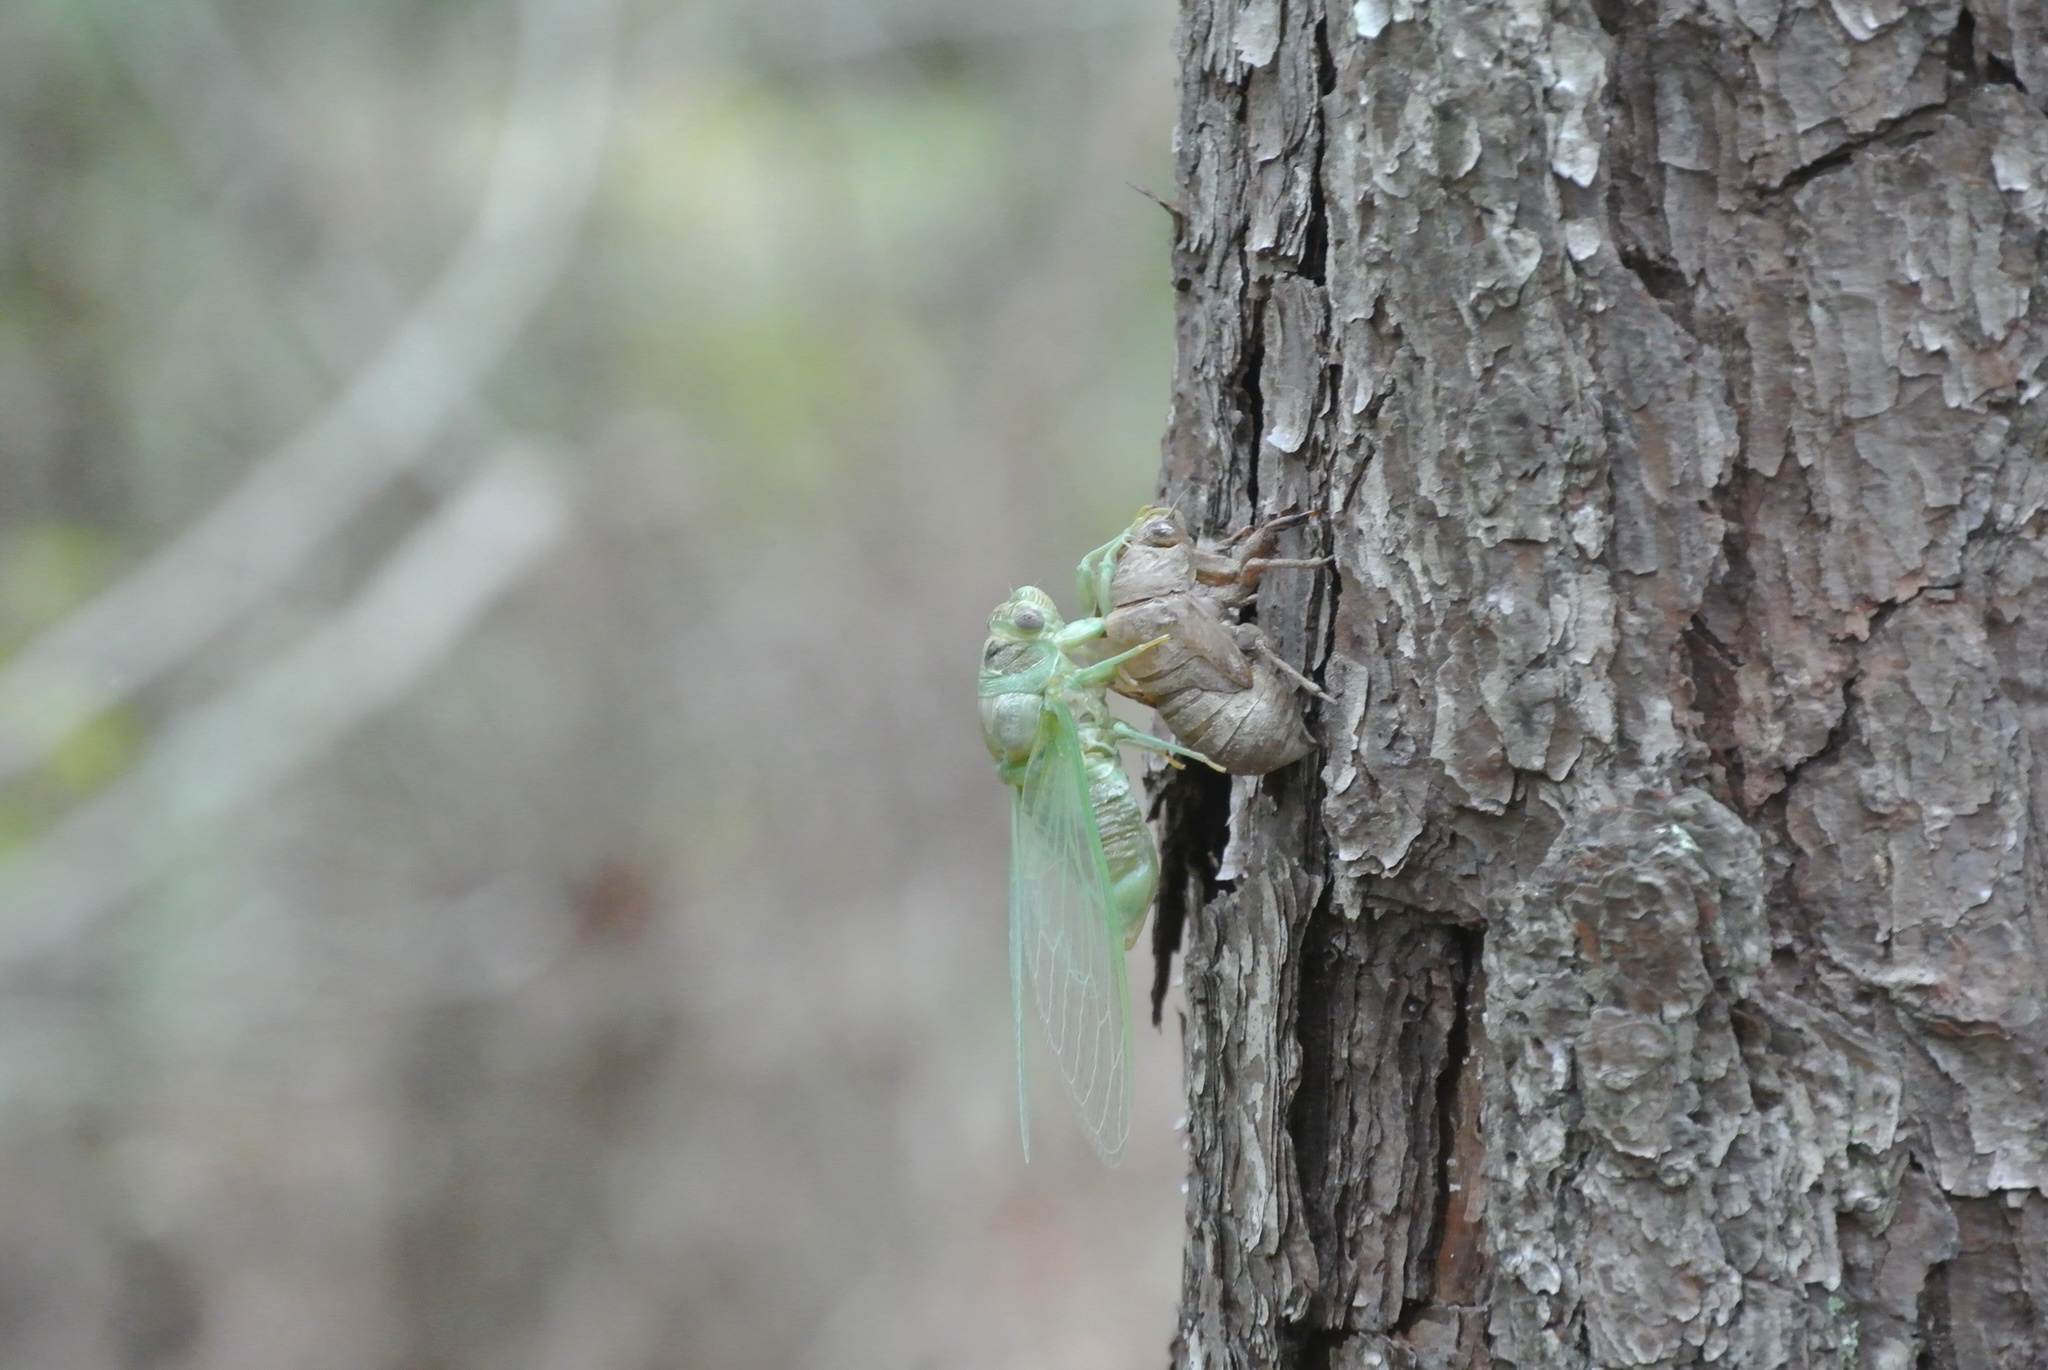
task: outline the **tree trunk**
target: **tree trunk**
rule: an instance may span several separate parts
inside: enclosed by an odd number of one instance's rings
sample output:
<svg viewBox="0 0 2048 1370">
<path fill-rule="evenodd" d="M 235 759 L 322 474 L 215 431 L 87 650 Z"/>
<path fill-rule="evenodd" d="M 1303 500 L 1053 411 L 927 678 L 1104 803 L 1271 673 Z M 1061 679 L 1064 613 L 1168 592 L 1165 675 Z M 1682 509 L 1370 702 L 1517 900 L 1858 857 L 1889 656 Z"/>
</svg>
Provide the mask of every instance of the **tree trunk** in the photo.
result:
<svg viewBox="0 0 2048 1370">
<path fill-rule="evenodd" d="M 1331 0 L 1186 0 L 1181 43 L 1179 354 L 1164 489 L 1212 532 L 1288 508 L 1319 508 L 1332 574 L 1274 573 L 1258 615 L 1283 652 L 1322 675 L 1321 758 L 1229 786 L 1186 771 L 1165 785 L 1168 943 L 1184 910 L 1191 1160 L 1181 1367 L 2048 1367 L 2048 745 L 2048 472 L 2047 295 L 2035 286 L 2048 210 L 2048 5 L 2024 0 L 1972 13 L 1925 0 Z"/>
</svg>

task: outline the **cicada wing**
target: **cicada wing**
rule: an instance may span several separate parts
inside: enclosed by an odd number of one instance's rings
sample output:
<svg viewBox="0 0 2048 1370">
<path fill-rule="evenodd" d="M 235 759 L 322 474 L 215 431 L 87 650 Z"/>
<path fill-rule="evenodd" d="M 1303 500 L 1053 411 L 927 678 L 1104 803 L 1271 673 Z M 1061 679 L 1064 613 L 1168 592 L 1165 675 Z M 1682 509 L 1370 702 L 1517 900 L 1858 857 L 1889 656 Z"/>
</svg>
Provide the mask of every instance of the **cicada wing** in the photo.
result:
<svg viewBox="0 0 2048 1370">
<path fill-rule="evenodd" d="M 1028 922 L 1017 912 L 1029 895 L 1024 883 L 1025 855 L 1029 838 L 1024 792 L 1021 788 L 1013 792 L 1011 811 L 1011 844 L 1009 946 L 1018 1113 L 1024 1160 L 1030 1161 L 1030 1121 L 1025 1035 L 1025 953 L 1024 937 Z"/>
<path fill-rule="evenodd" d="M 1094 1148 L 1108 1165 L 1119 1163 L 1128 1136 L 1130 1109 L 1130 1027 L 1122 940 L 1115 925 L 1110 881 L 1089 792 L 1078 731 L 1069 708 L 1051 697 L 1042 715 L 1040 736 L 1014 807 L 1011 894 L 1012 982 L 1017 998 L 1021 1088 L 1021 997 L 1027 979 L 1048 1043 Z"/>
</svg>

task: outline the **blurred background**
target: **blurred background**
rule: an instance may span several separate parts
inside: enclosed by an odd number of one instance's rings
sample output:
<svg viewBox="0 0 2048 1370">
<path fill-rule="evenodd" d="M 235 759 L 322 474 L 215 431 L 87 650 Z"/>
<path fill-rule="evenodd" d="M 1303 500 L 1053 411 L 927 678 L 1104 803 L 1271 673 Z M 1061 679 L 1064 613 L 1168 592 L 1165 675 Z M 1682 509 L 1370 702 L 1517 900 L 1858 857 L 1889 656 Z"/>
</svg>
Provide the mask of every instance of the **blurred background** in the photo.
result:
<svg viewBox="0 0 2048 1370">
<path fill-rule="evenodd" d="M 1152 493 L 1171 351 L 1166 215 L 1126 183 L 1170 193 L 1171 4 L 1161 0 L 16 0 L 0 6 L 0 1365 L 10 1370 L 579 1370 L 1118 1367 L 1163 1363 L 1180 1263 L 1179 1038 L 1140 1029 L 1135 1138 L 1121 1172 L 1096 1164 L 1041 1058 L 1033 1164 L 1016 1140 L 1003 917 L 1006 805 L 975 730 L 973 672 L 989 608 L 1025 581 L 1071 601 L 1071 567 Z"/>
</svg>

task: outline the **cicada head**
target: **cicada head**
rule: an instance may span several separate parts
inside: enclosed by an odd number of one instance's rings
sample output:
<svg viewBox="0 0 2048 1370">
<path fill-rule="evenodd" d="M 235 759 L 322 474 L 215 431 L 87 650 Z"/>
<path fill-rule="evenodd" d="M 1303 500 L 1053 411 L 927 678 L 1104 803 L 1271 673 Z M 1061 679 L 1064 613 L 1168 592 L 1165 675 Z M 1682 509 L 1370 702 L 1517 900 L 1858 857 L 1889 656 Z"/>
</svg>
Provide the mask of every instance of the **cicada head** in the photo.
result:
<svg viewBox="0 0 2048 1370">
<path fill-rule="evenodd" d="M 990 639 L 999 638 L 1009 642 L 1030 642 L 1049 638 L 1065 625 L 1051 597 L 1036 587 L 1027 586 L 1016 591 L 993 612 L 990 619 Z"/>
<path fill-rule="evenodd" d="M 1189 543 L 1190 539 L 1178 512 L 1168 506 L 1148 506 L 1141 509 L 1131 527 L 1129 538 L 1136 544 L 1164 548 Z"/>
<path fill-rule="evenodd" d="M 1052 678 L 1062 657 L 1056 635 L 1064 625 L 1050 597 L 1034 587 L 1026 587 L 1014 593 L 992 613 L 980 665 L 981 688 L 984 695 L 1021 691 L 1039 693 Z"/>
</svg>

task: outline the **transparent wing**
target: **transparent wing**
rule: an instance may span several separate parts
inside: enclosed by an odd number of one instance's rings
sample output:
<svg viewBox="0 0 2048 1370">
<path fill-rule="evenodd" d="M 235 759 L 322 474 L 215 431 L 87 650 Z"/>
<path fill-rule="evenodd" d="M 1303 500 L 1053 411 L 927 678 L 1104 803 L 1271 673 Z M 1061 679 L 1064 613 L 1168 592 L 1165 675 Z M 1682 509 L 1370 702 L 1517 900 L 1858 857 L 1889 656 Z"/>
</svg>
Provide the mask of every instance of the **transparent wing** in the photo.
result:
<svg viewBox="0 0 2048 1370">
<path fill-rule="evenodd" d="M 1054 697 L 1042 712 L 1040 737 L 1013 806 L 1011 892 L 1012 979 L 1019 1053 L 1020 1114 L 1023 1088 L 1022 1026 L 1024 981 L 1028 981 L 1047 1039 L 1092 1144 L 1106 1164 L 1117 1165 L 1128 1137 L 1130 1106 L 1130 1028 L 1122 941 L 1113 926 L 1110 881 L 1089 796 L 1078 733 L 1070 710 Z"/>
</svg>

